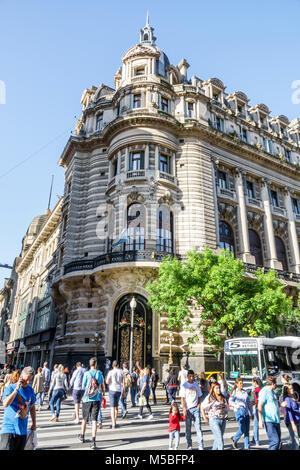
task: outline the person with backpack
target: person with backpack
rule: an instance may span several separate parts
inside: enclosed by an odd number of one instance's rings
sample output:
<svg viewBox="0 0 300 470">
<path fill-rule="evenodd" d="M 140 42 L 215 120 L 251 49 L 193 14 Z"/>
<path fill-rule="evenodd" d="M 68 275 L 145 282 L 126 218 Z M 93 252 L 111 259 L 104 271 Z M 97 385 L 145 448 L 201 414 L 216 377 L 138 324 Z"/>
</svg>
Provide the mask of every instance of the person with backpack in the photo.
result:
<svg viewBox="0 0 300 470">
<path fill-rule="evenodd" d="M 83 417 L 81 430 L 81 434 L 78 435 L 78 438 L 83 444 L 85 440 L 85 435 L 86 427 L 90 415 L 92 422 L 92 438 L 91 449 L 96 450 L 96 442 L 97 424 L 99 412 L 100 409 L 102 396 L 101 389 L 105 395 L 105 388 L 103 376 L 101 371 L 97 370 L 97 359 L 94 357 L 89 360 L 90 369 L 84 373 L 82 384 L 82 388 L 84 391 L 82 402 L 82 415 Z"/>
<path fill-rule="evenodd" d="M 128 365 L 127 363 L 123 363 L 124 384 L 125 386 L 124 390 L 120 398 L 120 403 L 122 414 L 122 419 L 124 419 L 128 413 L 127 408 L 127 396 L 130 389 L 132 385 L 132 379 L 130 373 L 128 369 Z"/>
<path fill-rule="evenodd" d="M 117 425 L 116 424 L 118 413 L 118 406 L 121 394 L 125 392 L 125 377 L 123 371 L 119 367 L 119 363 L 115 360 L 112 364 L 112 370 L 109 371 L 107 375 L 106 382 L 109 387 L 109 395 L 111 411 L 112 429 L 115 429 Z"/>
</svg>

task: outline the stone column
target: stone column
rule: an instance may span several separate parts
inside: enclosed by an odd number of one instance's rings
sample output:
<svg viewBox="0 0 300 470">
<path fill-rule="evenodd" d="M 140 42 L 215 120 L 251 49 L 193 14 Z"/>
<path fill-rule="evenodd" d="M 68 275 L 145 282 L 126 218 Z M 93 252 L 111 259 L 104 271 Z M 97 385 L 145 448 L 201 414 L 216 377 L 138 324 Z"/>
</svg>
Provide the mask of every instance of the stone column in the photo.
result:
<svg viewBox="0 0 300 470">
<path fill-rule="evenodd" d="M 299 247 L 294 212 L 292 208 L 291 193 L 290 189 L 286 188 L 284 195 L 285 202 L 285 206 L 287 211 L 288 219 L 288 231 L 289 241 L 291 245 L 291 250 L 290 250 L 292 258 L 292 264 L 291 269 L 296 273 L 300 273 L 300 260 Z"/>
<path fill-rule="evenodd" d="M 129 151 L 128 147 L 126 147 L 125 152 L 125 172 L 127 173 L 129 170 Z"/>
<path fill-rule="evenodd" d="M 216 185 L 215 170 L 215 166 L 216 164 L 215 159 L 212 158 L 212 166 L 211 164 L 212 175 L 213 197 L 215 210 L 214 212 L 215 216 L 216 234 L 216 248 L 219 248 L 220 239 L 219 230 L 219 216 L 218 203 Z"/>
<path fill-rule="evenodd" d="M 155 170 L 159 170 L 159 147 L 157 144 L 155 147 Z"/>
<path fill-rule="evenodd" d="M 264 229 L 266 236 L 267 253 L 268 259 L 267 257 L 266 264 L 270 267 L 276 269 L 282 269 L 282 263 L 278 262 L 277 257 L 275 241 L 272 216 L 270 202 L 268 184 L 267 180 L 262 180 L 262 200 L 265 213 L 264 220 Z"/>
<path fill-rule="evenodd" d="M 148 170 L 149 168 L 149 144 L 146 145 L 145 154 L 145 170 Z"/>
<path fill-rule="evenodd" d="M 239 205 L 238 206 L 238 223 L 239 237 L 241 241 L 241 250 L 242 260 L 247 263 L 255 264 L 255 257 L 251 255 L 250 250 L 249 237 L 247 215 L 247 211 L 244 192 L 243 181 L 243 177 L 244 173 L 241 169 L 237 169 L 237 172 L 235 180 L 235 184 L 237 197 Z"/>
</svg>

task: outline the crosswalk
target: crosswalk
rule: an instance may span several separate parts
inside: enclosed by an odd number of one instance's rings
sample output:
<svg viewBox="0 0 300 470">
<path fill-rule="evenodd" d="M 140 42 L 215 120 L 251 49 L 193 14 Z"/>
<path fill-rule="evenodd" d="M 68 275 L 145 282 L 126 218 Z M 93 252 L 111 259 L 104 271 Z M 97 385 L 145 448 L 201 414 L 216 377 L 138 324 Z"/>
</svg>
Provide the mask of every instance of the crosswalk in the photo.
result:
<svg viewBox="0 0 300 470">
<path fill-rule="evenodd" d="M 102 409 L 103 421 L 103 428 L 97 432 L 97 450 L 112 450 L 168 450 L 169 443 L 168 436 L 168 420 L 169 406 L 159 403 L 152 406 L 153 420 L 147 420 L 148 414 L 145 408 L 143 420 L 138 419 L 138 408 L 128 408 L 128 414 L 124 420 L 118 419 L 118 426 L 114 431 L 110 427 L 110 408 Z M 73 423 L 74 417 L 73 401 L 69 398 L 62 403 L 59 422 L 50 422 L 51 414 L 46 405 L 42 411 L 37 411 L 37 433 L 39 450 L 90 450 L 91 436 L 91 427 L 87 427 L 86 439 L 83 444 L 77 439 L 82 425 Z M 227 422 L 224 437 L 225 449 L 232 449 L 231 438 L 237 430 L 237 425 L 232 414 Z M 214 439 L 208 424 L 202 423 L 202 429 L 205 449 L 211 449 Z M 179 450 L 186 450 L 185 424 L 181 423 L 181 429 Z M 281 425 L 283 444 L 283 449 L 288 449 L 288 432 L 283 421 Z M 261 447 L 256 450 L 269 448 L 265 430 L 260 430 Z M 197 450 L 197 436 L 193 431 L 193 448 Z M 2 423 L 3 407 L 0 405 L 0 423 Z M 239 447 L 243 449 L 243 437 L 239 443 Z"/>
</svg>

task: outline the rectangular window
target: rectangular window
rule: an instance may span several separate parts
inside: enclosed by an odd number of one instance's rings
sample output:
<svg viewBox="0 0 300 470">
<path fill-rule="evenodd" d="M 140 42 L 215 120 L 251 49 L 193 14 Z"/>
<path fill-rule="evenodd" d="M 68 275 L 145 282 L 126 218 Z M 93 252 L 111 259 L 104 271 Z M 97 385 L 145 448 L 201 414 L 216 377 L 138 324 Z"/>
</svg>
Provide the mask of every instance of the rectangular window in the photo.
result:
<svg viewBox="0 0 300 470">
<path fill-rule="evenodd" d="M 162 154 L 160 154 L 159 166 L 159 170 L 162 172 L 168 173 L 171 174 L 171 159 L 168 155 Z"/>
<path fill-rule="evenodd" d="M 224 120 L 218 117 L 216 117 L 215 122 L 215 128 L 218 130 L 223 132 L 224 130 Z"/>
<path fill-rule="evenodd" d="M 140 170 L 144 169 L 144 153 L 143 151 L 141 152 L 131 152 L 130 155 L 130 160 L 129 171 L 133 171 Z"/>
<path fill-rule="evenodd" d="M 96 118 L 96 130 L 101 130 L 103 126 L 103 114 L 99 114 Z"/>
<path fill-rule="evenodd" d="M 162 96 L 161 97 L 161 110 L 167 112 L 168 112 L 169 108 L 169 101 L 166 97 Z"/>
<path fill-rule="evenodd" d="M 133 97 L 133 108 L 140 108 L 142 104 L 142 97 L 140 93 L 138 94 L 134 94 Z"/>
<path fill-rule="evenodd" d="M 113 170 L 112 172 L 114 178 L 117 174 L 118 166 L 118 160 L 116 159 L 113 163 Z"/>
<path fill-rule="evenodd" d="M 278 196 L 277 191 L 271 190 L 270 189 L 271 203 L 274 207 L 279 207 L 278 198 Z"/>
<path fill-rule="evenodd" d="M 269 152 L 268 140 L 265 138 L 263 138 L 263 146 L 265 151 L 268 152 Z"/>
<path fill-rule="evenodd" d="M 254 186 L 253 182 L 247 181 L 246 180 L 247 195 L 249 198 L 254 199 L 255 199 Z"/>
<path fill-rule="evenodd" d="M 268 152 L 272 154 L 274 153 L 273 146 L 273 142 L 270 140 L 268 140 Z"/>
<path fill-rule="evenodd" d="M 291 162 L 291 151 L 286 149 L 284 149 L 284 151 L 285 157 L 288 162 Z"/>
<path fill-rule="evenodd" d="M 190 102 L 187 102 L 187 117 L 189 118 L 193 118 L 194 116 L 194 103 Z"/>
<path fill-rule="evenodd" d="M 300 201 L 298 199 L 292 198 L 292 204 L 293 210 L 295 214 L 300 215 Z"/>
<path fill-rule="evenodd" d="M 228 189 L 227 177 L 226 173 L 222 172 L 223 171 L 218 171 L 218 184 L 220 188 L 224 189 Z"/>
<path fill-rule="evenodd" d="M 133 75 L 137 76 L 144 75 L 145 73 L 145 67 L 137 67 L 135 70 L 135 74 Z"/>
<path fill-rule="evenodd" d="M 240 138 L 242 141 L 247 143 L 248 141 L 248 133 L 247 129 L 243 128 L 244 127 L 239 126 L 240 130 Z"/>
</svg>

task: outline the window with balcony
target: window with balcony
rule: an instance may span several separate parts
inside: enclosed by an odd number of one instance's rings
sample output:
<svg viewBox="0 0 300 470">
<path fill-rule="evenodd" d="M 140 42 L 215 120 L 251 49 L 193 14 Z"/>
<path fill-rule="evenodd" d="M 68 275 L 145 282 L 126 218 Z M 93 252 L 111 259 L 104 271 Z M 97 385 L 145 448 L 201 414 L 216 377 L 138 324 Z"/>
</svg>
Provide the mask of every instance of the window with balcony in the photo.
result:
<svg viewBox="0 0 300 470">
<path fill-rule="evenodd" d="M 160 152 L 159 159 L 159 170 L 162 172 L 171 174 L 171 157 L 165 154 L 161 153 Z"/>
<path fill-rule="evenodd" d="M 285 245 L 281 238 L 280 238 L 277 236 L 275 236 L 275 240 L 277 257 L 278 261 L 282 263 L 282 268 L 284 271 L 288 271 L 288 265 L 286 253 Z"/>
<path fill-rule="evenodd" d="M 292 207 L 295 214 L 300 215 L 300 202 L 299 200 L 295 198 L 291 198 L 292 200 Z"/>
<path fill-rule="evenodd" d="M 255 195 L 254 184 L 253 182 L 247 180 L 246 183 L 246 191 L 248 198 L 255 199 Z"/>
<path fill-rule="evenodd" d="M 194 116 L 194 103 L 190 102 L 187 102 L 186 105 L 186 116 L 189 118 L 193 118 Z"/>
<path fill-rule="evenodd" d="M 219 170 L 218 169 L 217 176 L 218 186 L 222 189 L 228 189 L 228 180 L 227 175 L 226 173 Z"/>
<path fill-rule="evenodd" d="M 131 152 L 130 155 L 129 167 L 129 171 L 133 171 L 142 170 L 144 169 L 144 152 L 142 151 L 140 152 Z"/>
<path fill-rule="evenodd" d="M 263 256 L 261 242 L 260 238 L 256 231 L 252 230 L 254 229 L 249 229 L 249 239 L 250 251 L 251 255 L 255 257 L 255 264 L 258 266 L 263 266 Z"/>
<path fill-rule="evenodd" d="M 219 237 L 220 241 L 219 244 L 220 248 L 229 250 L 234 253 L 235 252 L 235 248 L 234 237 L 233 232 L 229 224 L 224 221 L 220 221 L 219 224 Z"/>
<path fill-rule="evenodd" d="M 97 114 L 96 121 L 96 130 L 101 130 L 103 127 L 103 114 L 99 114 L 98 116 Z"/>
<path fill-rule="evenodd" d="M 128 207 L 127 212 L 127 241 L 128 242 L 124 243 L 126 251 L 139 250 L 145 250 L 145 238 L 146 216 L 146 212 L 145 208 L 142 204 L 134 203 Z"/>
<path fill-rule="evenodd" d="M 168 253 L 173 253 L 173 214 L 167 206 L 162 206 L 158 208 L 157 227 L 157 237 L 156 248 L 158 251 L 162 251 Z"/>
<path fill-rule="evenodd" d="M 273 190 L 270 190 L 270 197 L 271 203 L 273 207 L 279 208 L 279 202 L 278 195 L 277 191 Z"/>
<path fill-rule="evenodd" d="M 137 93 L 139 94 L 134 94 L 133 97 L 133 108 L 138 108 L 142 107 L 142 97 L 141 93 Z"/>
<path fill-rule="evenodd" d="M 224 120 L 221 118 L 215 115 L 212 116 L 213 119 L 212 124 L 214 128 L 222 132 L 224 132 Z"/>
<path fill-rule="evenodd" d="M 239 126 L 240 138 L 242 141 L 248 143 L 248 131 L 247 129 L 242 127 L 243 126 Z"/>
</svg>

